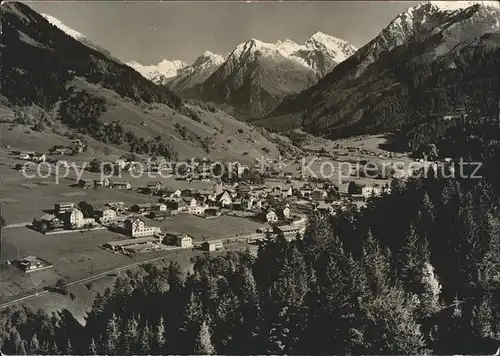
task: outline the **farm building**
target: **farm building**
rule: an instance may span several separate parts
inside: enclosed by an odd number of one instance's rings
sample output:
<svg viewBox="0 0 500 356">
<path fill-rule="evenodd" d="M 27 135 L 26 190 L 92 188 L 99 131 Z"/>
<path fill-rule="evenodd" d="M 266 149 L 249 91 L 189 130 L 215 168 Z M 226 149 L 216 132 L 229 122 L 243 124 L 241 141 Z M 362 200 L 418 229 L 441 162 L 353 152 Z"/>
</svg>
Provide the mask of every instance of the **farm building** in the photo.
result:
<svg viewBox="0 0 500 356">
<path fill-rule="evenodd" d="M 54 215 L 50 214 L 46 214 L 41 217 L 33 220 L 32 225 L 34 228 L 42 232 L 49 231 L 57 229 L 60 229 L 64 227 L 64 222 Z"/>
<path fill-rule="evenodd" d="M 173 231 L 170 231 L 165 234 L 163 242 L 165 244 L 174 245 L 184 247 L 192 247 L 192 242 L 193 238 L 192 237 L 185 233 Z"/>
<path fill-rule="evenodd" d="M 286 238 L 293 238 L 299 233 L 303 233 L 304 229 L 306 229 L 302 226 L 300 226 L 293 224 L 288 225 L 276 226 L 274 230 L 278 234 L 282 235 Z"/>
<path fill-rule="evenodd" d="M 111 185 L 112 188 L 121 189 L 125 189 L 130 190 L 131 188 L 131 184 L 129 182 L 125 182 L 119 181 L 121 182 L 113 182 Z"/>
<path fill-rule="evenodd" d="M 129 248 L 137 247 L 143 245 L 150 245 L 153 247 L 156 245 L 160 245 L 160 240 L 155 237 L 150 236 L 148 237 L 136 238 L 123 240 L 119 241 L 113 241 L 103 244 L 103 247 L 110 249 L 113 251 L 121 250 Z"/>
<path fill-rule="evenodd" d="M 159 221 L 174 217 L 176 214 L 177 216 L 178 211 L 174 210 L 168 210 L 166 211 L 153 211 L 148 214 L 148 217 L 155 220 Z"/>
<path fill-rule="evenodd" d="M 38 257 L 34 256 L 29 256 L 19 261 L 18 260 L 19 267 L 26 273 L 33 272 L 39 270 L 41 270 L 53 267 L 53 265 L 42 259 Z"/>
<path fill-rule="evenodd" d="M 208 251 L 210 252 L 218 250 L 223 248 L 223 244 L 221 240 L 210 240 L 202 243 L 202 248 L 204 251 Z"/>
<path fill-rule="evenodd" d="M 143 203 L 141 204 L 136 204 L 131 207 L 130 210 L 132 212 L 140 214 L 144 214 L 149 212 L 153 210 L 152 205 L 151 203 Z"/>
</svg>

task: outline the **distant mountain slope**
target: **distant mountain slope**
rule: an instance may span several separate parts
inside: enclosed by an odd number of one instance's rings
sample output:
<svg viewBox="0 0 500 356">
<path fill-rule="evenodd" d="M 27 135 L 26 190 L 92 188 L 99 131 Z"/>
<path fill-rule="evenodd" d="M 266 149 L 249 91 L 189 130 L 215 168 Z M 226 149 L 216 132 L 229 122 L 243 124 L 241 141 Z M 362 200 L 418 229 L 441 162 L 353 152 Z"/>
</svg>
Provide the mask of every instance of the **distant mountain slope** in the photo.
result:
<svg viewBox="0 0 500 356">
<path fill-rule="evenodd" d="M 170 89 L 175 92 L 180 92 L 191 89 L 196 85 L 202 83 L 220 67 L 224 63 L 225 59 L 223 56 L 207 51 L 196 59 L 192 65 L 184 67 L 178 71 L 176 76 L 166 80 L 161 84 L 165 84 Z"/>
<path fill-rule="evenodd" d="M 67 26 L 63 22 L 56 18 L 48 14 L 41 14 L 46 20 L 53 25 L 57 27 L 68 35 L 89 47 L 101 52 L 109 56 L 111 56 L 110 52 L 98 45 L 91 41 L 85 36 L 79 32 Z"/>
<path fill-rule="evenodd" d="M 422 121 L 433 115 L 461 109 L 489 112 L 496 110 L 499 97 L 499 79 L 500 58 L 498 37 L 500 13 L 498 2 L 427 2 L 411 8 L 398 16 L 375 38 L 312 87 L 296 95 L 289 96 L 265 119 L 257 123 L 279 131 L 302 127 L 314 134 L 334 137 L 357 134 L 398 130 Z"/>
<path fill-rule="evenodd" d="M 196 96 L 204 100 L 227 104 L 233 108 L 236 116 L 243 118 L 259 117 L 275 107 L 285 95 L 298 92 L 309 87 L 338 64 L 354 53 L 356 49 L 347 42 L 319 32 L 311 37 L 304 45 L 299 45 L 290 40 L 274 43 L 268 43 L 253 39 L 237 46 L 222 65 L 202 84 L 196 88 Z"/>
<path fill-rule="evenodd" d="M 47 114 L 41 116 L 45 124 L 51 125 L 48 115 L 53 114 L 65 130 L 82 134 L 104 143 L 109 144 L 138 153 L 148 153 L 182 157 L 195 156 L 213 156 L 231 159 L 251 159 L 264 154 L 279 155 L 277 147 L 257 131 L 204 103 L 183 100 L 163 86 L 156 85 L 131 68 L 82 43 L 51 24 L 42 16 L 23 3 L 2 1 L 1 17 L 3 34 L 0 38 L 1 54 L 0 68 L 2 75 L 0 79 L 0 92 L 12 105 L 23 106 L 35 104 L 45 109 Z"/>
<path fill-rule="evenodd" d="M 180 71 L 188 66 L 188 64 L 182 61 L 176 60 L 170 61 L 165 59 L 156 65 L 143 65 L 137 62 L 131 61 L 126 64 L 133 68 L 146 78 L 152 81 L 157 84 L 162 84 L 166 82 L 171 78 L 176 76 Z"/>
</svg>

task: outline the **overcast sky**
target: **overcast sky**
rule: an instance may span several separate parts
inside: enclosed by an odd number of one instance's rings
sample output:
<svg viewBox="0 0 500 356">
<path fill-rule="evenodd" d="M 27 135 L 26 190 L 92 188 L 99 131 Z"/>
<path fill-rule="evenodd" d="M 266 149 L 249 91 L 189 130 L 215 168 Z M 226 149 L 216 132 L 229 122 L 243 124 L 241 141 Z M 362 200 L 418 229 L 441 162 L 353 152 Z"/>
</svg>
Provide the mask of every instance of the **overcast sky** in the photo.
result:
<svg viewBox="0 0 500 356">
<path fill-rule="evenodd" d="M 26 2 L 37 11 L 52 15 L 97 44 L 111 51 L 113 55 L 124 61 L 134 60 L 144 64 L 155 64 L 165 58 L 170 60 L 179 59 L 190 63 L 206 50 L 218 53 L 229 53 L 236 46 L 252 37 L 267 42 L 289 39 L 301 44 L 314 33 L 320 31 L 346 40 L 359 47 L 365 44 L 379 33 L 396 15 L 419 2 L 415 1 L 392 2 L 388 1 L 314 2 L 204 2 L 128 2 L 115 1 L 103 2 L 80 1 L 61 2 Z"/>
</svg>

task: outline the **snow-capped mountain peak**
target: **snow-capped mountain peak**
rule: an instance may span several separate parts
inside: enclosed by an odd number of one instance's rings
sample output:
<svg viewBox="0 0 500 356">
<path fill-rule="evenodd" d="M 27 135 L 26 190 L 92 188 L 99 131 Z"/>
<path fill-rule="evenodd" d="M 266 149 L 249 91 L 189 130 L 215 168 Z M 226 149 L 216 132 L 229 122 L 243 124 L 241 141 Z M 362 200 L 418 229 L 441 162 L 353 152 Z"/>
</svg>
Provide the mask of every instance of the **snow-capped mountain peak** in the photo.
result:
<svg viewBox="0 0 500 356">
<path fill-rule="evenodd" d="M 50 15 L 43 13 L 41 14 L 48 22 L 57 27 L 68 35 L 74 38 L 75 39 L 80 41 L 86 38 L 84 35 L 77 31 L 65 25 L 63 22 L 56 18 Z"/>
<path fill-rule="evenodd" d="M 269 57 L 275 60 L 280 60 L 287 59 L 293 61 L 313 70 L 322 76 L 331 69 L 333 65 L 342 62 L 358 50 L 351 44 L 341 39 L 326 34 L 322 32 L 317 32 L 302 45 L 300 45 L 289 39 L 272 43 L 265 42 L 252 38 L 236 47 L 229 57 L 230 62 L 237 62 L 253 60 L 261 56 Z M 318 59 L 318 55 L 322 55 L 328 57 L 327 62 L 332 62 L 333 64 L 327 66 L 327 68 L 319 68 L 322 66 L 318 62 L 325 62 Z"/>
<path fill-rule="evenodd" d="M 170 61 L 165 59 L 159 63 L 155 65 L 143 65 L 135 61 L 126 62 L 128 63 L 126 64 L 133 68 L 141 74 L 148 79 L 158 83 L 162 82 L 166 79 L 171 78 L 177 75 L 179 71 L 186 67 L 188 63 L 178 60 Z"/>
<path fill-rule="evenodd" d="M 483 7 L 491 8 L 500 9 L 500 2 L 496 1 L 484 0 L 475 0 L 477 1 L 471 0 L 473 1 L 429 1 L 430 4 L 437 8 L 441 11 L 454 11 L 467 8 L 476 5 L 485 6 Z"/>
<path fill-rule="evenodd" d="M 276 44 L 277 47 L 280 52 L 287 56 L 291 55 L 301 48 L 302 46 L 289 39 L 284 40 L 286 41 L 277 41 Z"/>
<path fill-rule="evenodd" d="M 225 59 L 224 57 L 218 54 L 213 53 L 207 50 L 200 56 L 195 60 L 192 66 L 192 67 L 196 67 L 206 65 L 220 65 L 224 63 Z"/>
<path fill-rule="evenodd" d="M 356 52 L 357 48 L 348 42 L 344 40 L 326 34 L 319 31 L 314 34 L 305 42 L 305 47 L 309 49 L 316 49 L 327 53 L 338 62 L 343 61 Z"/>
</svg>

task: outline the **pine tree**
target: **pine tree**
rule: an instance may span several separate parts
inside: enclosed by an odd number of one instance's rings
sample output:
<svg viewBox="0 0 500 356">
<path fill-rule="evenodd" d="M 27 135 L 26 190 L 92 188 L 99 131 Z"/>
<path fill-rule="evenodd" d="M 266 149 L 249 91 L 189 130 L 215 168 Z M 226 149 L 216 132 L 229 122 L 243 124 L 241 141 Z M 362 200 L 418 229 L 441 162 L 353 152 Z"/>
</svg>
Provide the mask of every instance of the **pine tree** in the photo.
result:
<svg viewBox="0 0 500 356">
<path fill-rule="evenodd" d="M 426 262 L 422 267 L 422 277 L 421 281 L 422 289 L 421 293 L 419 294 L 420 304 L 418 308 L 421 317 L 428 317 L 440 309 L 440 300 L 441 286 L 437 277 L 434 272 L 434 268 L 430 263 Z"/>
<path fill-rule="evenodd" d="M 364 353 L 391 354 L 396 354 L 400 355 L 409 354 L 415 355 L 424 353 L 426 345 L 419 324 L 415 321 L 414 313 L 417 305 L 416 298 L 397 288 L 389 288 L 369 302 L 365 307 L 367 321 L 365 324 L 367 327 L 366 333 L 370 337 L 365 339 L 367 343 L 366 348 Z"/>
<path fill-rule="evenodd" d="M 24 340 L 21 340 L 19 344 L 16 345 L 16 354 L 19 355 L 26 355 L 28 354 L 26 349 L 26 344 Z"/>
<path fill-rule="evenodd" d="M 65 353 L 66 355 L 70 355 L 73 354 L 73 349 L 72 344 L 70 339 L 68 337 L 65 349 Z"/>
<path fill-rule="evenodd" d="M 131 316 L 127 321 L 124 329 L 121 335 L 120 341 L 119 354 L 128 354 L 133 353 L 137 345 L 138 339 L 138 328 L 139 330 L 137 318 L 135 316 Z"/>
<path fill-rule="evenodd" d="M 183 283 L 181 277 L 181 272 L 179 264 L 177 262 L 171 261 L 171 262 L 168 268 L 167 277 L 167 281 L 169 286 L 169 290 L 173 292 L 178 292 L 182 289 L 183 285 Z"/>
<path fill-rule="evenodd" d="M 105 340 L 104 345 L 106 354 L 114 355 L 117 354 L 120 336 L 119 329 L 119 320 L 114 313 L 113 313 L 107 324 L 106 328 L 105 335 L 104 334 Z"/>
<path fill-rule="evenodd" d="M 147 323 L 143 328 L 139 340 L 139 354 L 146 355 L 151 353 L 151 332 L 149 327 Z"/>
<path fill-rule="evenodd" d="M 88 353 L 89 351 L 89 355 L 97 355 L 98 353 L 97 346 L 94 338 L 92 338 L 90 343 Z"/>
<path fill-rule="evenodd" d="M 51 354 L 56 355 L 57 355 L 61 352 L 60 351 L 56 342 L 55 340 L 52 345 L 52 349 L 50 350 L 52 350 Z"/>
<path fill-rule="evenodd" d="M 412 224 L 409 230 L 405 237 L 405 241 L 398 255 L 399 279 L 407 291 L 418 294 L 422 292 L 422 272 L 426 263 L 429 263 L 430 255 L 428 244 L 426 240 L 422 242 L 415 229 Z"/>
<path fill-rule="evenodd" d="M 152 352 L 156 354 L 160 354 L 164 353 L 164 351 L 166 344 L 166 333 L 164 321 L 163 316 L 161 316 L 155 328 L 154 333 Z"/>
<path fill-rule="evenodd" d="M 39 352 L 40 346 L 37 335 L 38 334 L 34 333 L 31 338 L 29 344 L 29 348 L 30 354 L 36 354 Z"/>
<path fill-rule="evenodd" d="M 380 243 L 375 240 L 370 231 L 369 231 L 366 239 L 363 244 L 363 254 L 362 258 L 363 268 L 367 277 L 368 283 L 372 292 L 376 295 L 380 294 L 389 287 L 391 280 L 390 249 L 381 247 Z"/>
<path fill-rule="evenodd" d="M 205 318 L 201 324 L 197 335 L 195 340 L 194 351 L 193 349 L 194 354 L 208 355 L 215 354 L 215 350 L 211 340 L 211 335 L 210 331 L 209 324 Z"/>
</svg>

